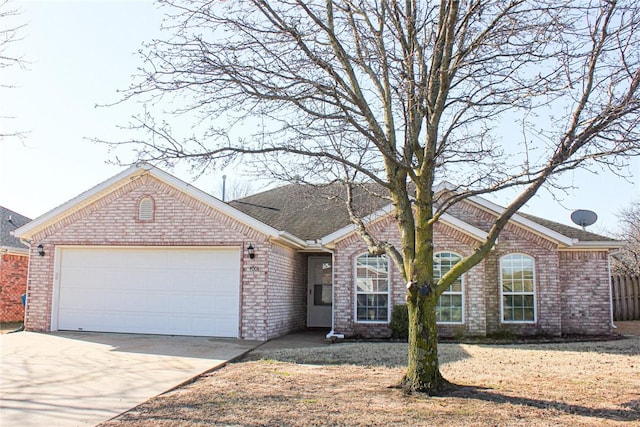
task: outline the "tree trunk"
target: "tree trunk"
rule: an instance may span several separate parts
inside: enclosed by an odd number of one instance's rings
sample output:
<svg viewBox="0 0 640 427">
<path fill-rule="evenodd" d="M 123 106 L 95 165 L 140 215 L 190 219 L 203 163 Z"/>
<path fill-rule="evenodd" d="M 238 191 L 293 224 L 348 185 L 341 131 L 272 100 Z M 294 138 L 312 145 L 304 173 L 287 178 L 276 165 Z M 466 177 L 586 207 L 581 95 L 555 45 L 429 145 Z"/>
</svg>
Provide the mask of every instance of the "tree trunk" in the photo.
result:
<svg viewBox="0 0 640 427">
<path fill-rule="evenodd" d="M 401 382 L 402 387 L 407 393 L 420 392 L 430 395 L 437 395 L 447 388 L 449 382 L 440 374 L 437 347 L 437 329 L 435 313 L 437 297 L 431 293 L 425 296 L 419 295 L 413 303 L 410 297 L 408 302 L 409 324 L 409 342 L 408 365 L 407 371 Z"/>
</svg>

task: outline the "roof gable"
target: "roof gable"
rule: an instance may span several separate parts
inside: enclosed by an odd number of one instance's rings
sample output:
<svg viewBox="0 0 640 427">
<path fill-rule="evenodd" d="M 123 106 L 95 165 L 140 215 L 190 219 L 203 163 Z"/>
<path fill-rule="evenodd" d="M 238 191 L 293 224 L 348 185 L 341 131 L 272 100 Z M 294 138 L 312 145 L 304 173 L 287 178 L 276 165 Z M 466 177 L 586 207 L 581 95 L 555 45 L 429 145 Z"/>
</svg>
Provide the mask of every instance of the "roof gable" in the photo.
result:
<svg viewBox="0 0 640 427">
<path fill-rule="evenodd" d="M 281 232 L 240 211 L 212 196 L 181 180 L 146 163 L 142 163 L 133 166 L 92 188 L 54 209 L 37 218 L 30 223 L 16 230 L 15 235 L 25 239 L 30 239 L 33 235 L 51 225 L 69 216 L 99 199 L 117 190 L 131 181 L 148 174 L 161 181 L 216 209 L 245 224 L 269 236 L 283 240 L 295 245 L 300 245 L 304 243 L 286 233 Z"/>
<path fill-rule="evenodd" d="M 624 243 L 608 237 L 603 236 L 563 224 L 521 212 L 516 212 L 509 221 L 547 239 L 558 243 L 560 247 L 584 247 L 617 248 L 622 247 Z M 496 215 L 502 214 L 505 208 L 478 196 L 472 196 L 468 201 L 483 209 L 491 212 Z"/>
</svg>

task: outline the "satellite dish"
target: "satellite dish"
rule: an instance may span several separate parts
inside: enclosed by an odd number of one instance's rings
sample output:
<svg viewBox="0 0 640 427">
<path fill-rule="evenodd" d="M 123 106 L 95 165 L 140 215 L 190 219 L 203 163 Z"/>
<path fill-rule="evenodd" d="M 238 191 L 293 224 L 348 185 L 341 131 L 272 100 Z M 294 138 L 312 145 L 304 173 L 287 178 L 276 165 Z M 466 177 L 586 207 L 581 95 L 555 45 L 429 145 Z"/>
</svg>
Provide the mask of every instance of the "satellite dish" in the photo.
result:
<svg viewBox="0 0 640 427">
<path fill-rule="evenodd" d="M 584 210 L 580 209 L 581 210 L 576 210 L 571 213 L 571 220 L 576 224 L 582 227 L 584 231 L 586 226 L 589 226 L 593 224 L 597 221 L 598 217 L 596 213 L 592 211 L 588 210 Z"/>
</svg>

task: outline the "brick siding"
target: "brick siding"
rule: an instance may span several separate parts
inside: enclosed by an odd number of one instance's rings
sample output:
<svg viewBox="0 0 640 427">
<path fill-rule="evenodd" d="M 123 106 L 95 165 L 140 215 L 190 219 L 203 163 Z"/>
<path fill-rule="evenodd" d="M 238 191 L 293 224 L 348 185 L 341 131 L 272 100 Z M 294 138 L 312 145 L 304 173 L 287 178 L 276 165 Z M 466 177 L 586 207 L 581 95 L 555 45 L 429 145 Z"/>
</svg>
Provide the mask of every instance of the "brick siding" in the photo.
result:
<svg viewBox="0 0 640 427">
<path fill-rule="evenodd" d="M 610 297 L 610 279 L 608 267 L 608 255 L 606 251 L 564 251 L 559 253 L 560 274 L 562 309 L 562 334 L 610 334 L 612 329 Z"/>
<path fill-rule="evenodd" d="M 463 275 L 464 295 L 464 323 L 460 325 L 454 324 L 443 324 L 438 327 L 440 335 L 452 335 L 460 333 L 481 336 L 505 331 L 520 335 L 541 334 L 555 336 L 568 333 L 581 334 L 605 334 L 611 331 L 609 318 L 610 314 L 607 260 L 608 252 L 558 252 L 557 244 L 512 222 L 503 230 L 495 247 L 482 262 Z M 364 243 L 355 233 L 336 243 L 334 259 L 335 332 L 350 336 L 389 337 L 391 333 L 388 323 L 359 323 L 355 321 L 355 258 L 367 251 Z M 501 319 L 499 261 L 501 257 L 514 253 L 524 254 L 533 258 L 535 263 L 535 285 L 536 321 L 532 323 L 503 323 Z M 442 223 L 437 223 L 434 228 L 434 252 L 453 252 L 463 256 L 470 254 L 477 243 L 472 237 Z M 472 205 L 463 203 L 454 207 L 450 213 L 479 228 L 487 229 L 493 218 L 491 214 Z M 370 232 L 382 240 L 388 241 L 399 247 L 399 239 L 396 223 L 389 217 L 371 226 Z M 404 304 L 406 292 L 405 285 L 395 265 L 390 265 L 390 295 L 391 305 Z"/>
<path fill-rule="evenodd" d="M 21 296 L 26 293 L 28 265 L 28 256 L 8 253 L 0 254 L 0 322 L 22 322 L 24 318 L 24 307 L 22 304 Z"/>
<path fill-rule="evenodd" d="M 26 329 L 36 331 L 50 331 L 56 260 L 61 245 L 124 246 L 233 246 L 242 248 L 239 338 L 267 340 L 304 327 L 307 313 L 307 255 L 272 241 L 265 235 L 148 174 L 129 181 L 120 187 L 95 196 L 75 212 L 51 224 L 33 236 L 27 295 Z M 505 330 L 520 334 L 605 333 L 610 332 L 607 251 L 581 252 L 559 252 L 556 243 L 512 223 L 502 232 L 496 246 L 482 262 L 463 275 L 464 293 L 464 324 L 440 325 L 440 334 L 484 335 Z M 388 322 L 372 323 L 355 322 L 355 258 L 368 251 L 361 239 L 354 233 L 337 242 L 334 251 L 334 331 L 349 336 L 386 337 L 391 333 Z M 501 322 L 499 263 L 500 257 L 513 253 L 522 253 L 534 258 L 537 321 L 530 324 L 506 324 Z M 478 243 L 474 238 L 443 223 L 436 223 L 435 230 L 435 252 L 453 252 L 463 256 L 469 255 Z M 489 213 L 469 204 L 459 204 L 452 209 L 451 214 L 485 230 L 493 218 Z M 370 231 L 383 240 L 399 245 L 399 233 L 393 216 L 389 215 L 370 226 Z M 390 306 L 405 303 L 406 287 L 395 265 L 390 264 Z M 154 210 L 152 221 L 139 221 L 138 202 L 147 197 L 152 199 Z M 255 249 L 255 258 L 246 257 L 246 248 L 251 243 Z M 45 256 L 37 256 L 36 246 L 43 244 Z"/>
<path fill-rule="evenodd" d="M 493 333 L 505 331 L 521 335 L 543 334 L 556 336 L 561 334 L 561 307 L 559 283 L 558 255 L 557 246 L 545 239 L 518 226 L 510 224 L 501 233 L 496 246 L 484 261 L 486 274 L 485 279 L 486 286 L 487 316 L 487 333 Z M 500 280 L 499 263 L 501 257 L 515 253 L 524 254 L 534 259 L 535 295 L 537 318 L 535 323 L 502 323 L 500 308 Z"/>
<path fill-rule="evenodd" d="M 76 212 L 50 225 L 32 238 L 32 270 L 29 278 L 26 329 L 36 331 L 51 331 L 52 296 L 54 288 L 54 261 L 56 257 L 56 247 L 60 245 L 133 246 L 242 246 L 240 313 L 240 327 L 239 336 L 246 339 L 265 340 L 278 334 L 283 334 L 298 327 L 297 322 L 282 322 L 282 316 L 286 316 L 285 308 L 279 306 L 280 315 L 269 317 L 269 302 L 272 285 L 288 286 L 296 273 L 283 273 L 288 277 L 268 276 L 272 256 L 276 263 L 283 264 L 282 257 L 283 249 L 274 249 L 267 236 L 177 189 L 147 175 L 131 181 L 114 191 L 103 195 Z M 153 221 L 138 221 L 138 202 L 144 197 L 152 197 L 155 209 Z M 246 248 L 250 243 L 255 247 L 255 258 L 250 260 L 246 253 Z M 292 295 L 300 290 L 296 287 L 287 298 L 297 301 L 304 299 L 304 288 L 301 296 Z M 44 257 L 37 256 L 35 246 L 43 244 L 46 253 Z M 299 303 L 291 308 L 296 319 L 302 309 Z M 281 294 L 275 293 L 272 298 L 278 298 Z M 293 262 L 298 269 L 300 262 Z"/>
<path fill-rule="evenodd" d="M 267 339 L 283 335 L 290 331 L 304 329 L 306 325 L 307 304 L 306 297 L 307 257 L 298 253 L 293 249 L 273 243 L 271 252 L 269 268 L 268 309 L 268 322 Z"/>
</svg>

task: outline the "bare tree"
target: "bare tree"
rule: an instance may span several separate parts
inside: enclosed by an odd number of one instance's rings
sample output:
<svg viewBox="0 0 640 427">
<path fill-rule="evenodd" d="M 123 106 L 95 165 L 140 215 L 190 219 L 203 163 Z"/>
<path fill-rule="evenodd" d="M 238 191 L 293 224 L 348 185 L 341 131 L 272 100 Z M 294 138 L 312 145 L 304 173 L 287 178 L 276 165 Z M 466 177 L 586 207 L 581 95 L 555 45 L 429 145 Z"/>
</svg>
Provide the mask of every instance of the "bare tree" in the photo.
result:
<svg viewBox="0 0 640 427">
<path fill-rule="evenodd" d="M 140 116 L 134 126 L 150 132 L 149 139 L 120 142 L 134 145 L 140 159 L 154 162 L 186 159 L 201 167 L 232 161 L 243 154 L 279 179 L 341 181 L 350 189 L 364 180 L 377 182 L 388 194 L 395 208 L 401 243 L 399 247 L 375 237 L 352 208 L 352 219 L 371 253 L 389 255 L 406 281 L 410 321 L 408 369 L 400 384 L 408 391 L 440 393 L 448 384 L 439 371 L 435 307 L 439 297 L 458 277 L 485 258 L 511 216 L 544 186 L 559 185 L 555 177 L 566 170 L 597 165 L 616 170 L 625 166 L 626 157 L 638 154 L 638 86 L 640 82 L 640 15 L 635 1 L 458 1 L 328 0 L 324 2 L 296 0 L 268 1 L 174 1 L 165 1 L 171 13 L 171 36 L 145 46 L 143 72 L 125 98 L 159 103 L 169 96 L 180 114 L 193 113 L 195 126 L 203 133 L 181 140 L 166 123 L 156 123 L 151 115 Z M 484 242 L 436 282 L 433 275 L 434 225 L 447 209 L 465 198 L 509 188 L 520 191 L 493 224 Z M 454 191 L 434 195 L 435 183 L 445 178 L 455 184 Z M 256 131 L 242 137 L 232 137 L 239 127 Z"/>
<path fill-rule="evenodd" d="M 622 209 L 618 215 L 620 223 L 620 230 L 619 237 L 627 242 L 625 246 L 612 257 L 612 272 L 617 274 L 632 275 L 640 275 L 640 201 L 635 201 L 626 208 Z"/>
<path fill-rule="evenodd" d="M 25 26 L 18 24 L 12 24 L 12 19 L 19 15 L 18 11 L 9 7 L 9 0 L 0 0 L 0 73 L 10 67 L 25 67 L 25 61 L 21 56 L 11 54 L 10 49 L 19 39 L 19 31 Z M 0 117 L 0 141 L 9 137 L 15 137 L 22 138 L 25 132 L 11 131 L 6 130 L 2 122 L 10 117 Z M 0 89 L 5 88 L 13 88 L 12 84 L 0 78 Z"/>
</svg>

